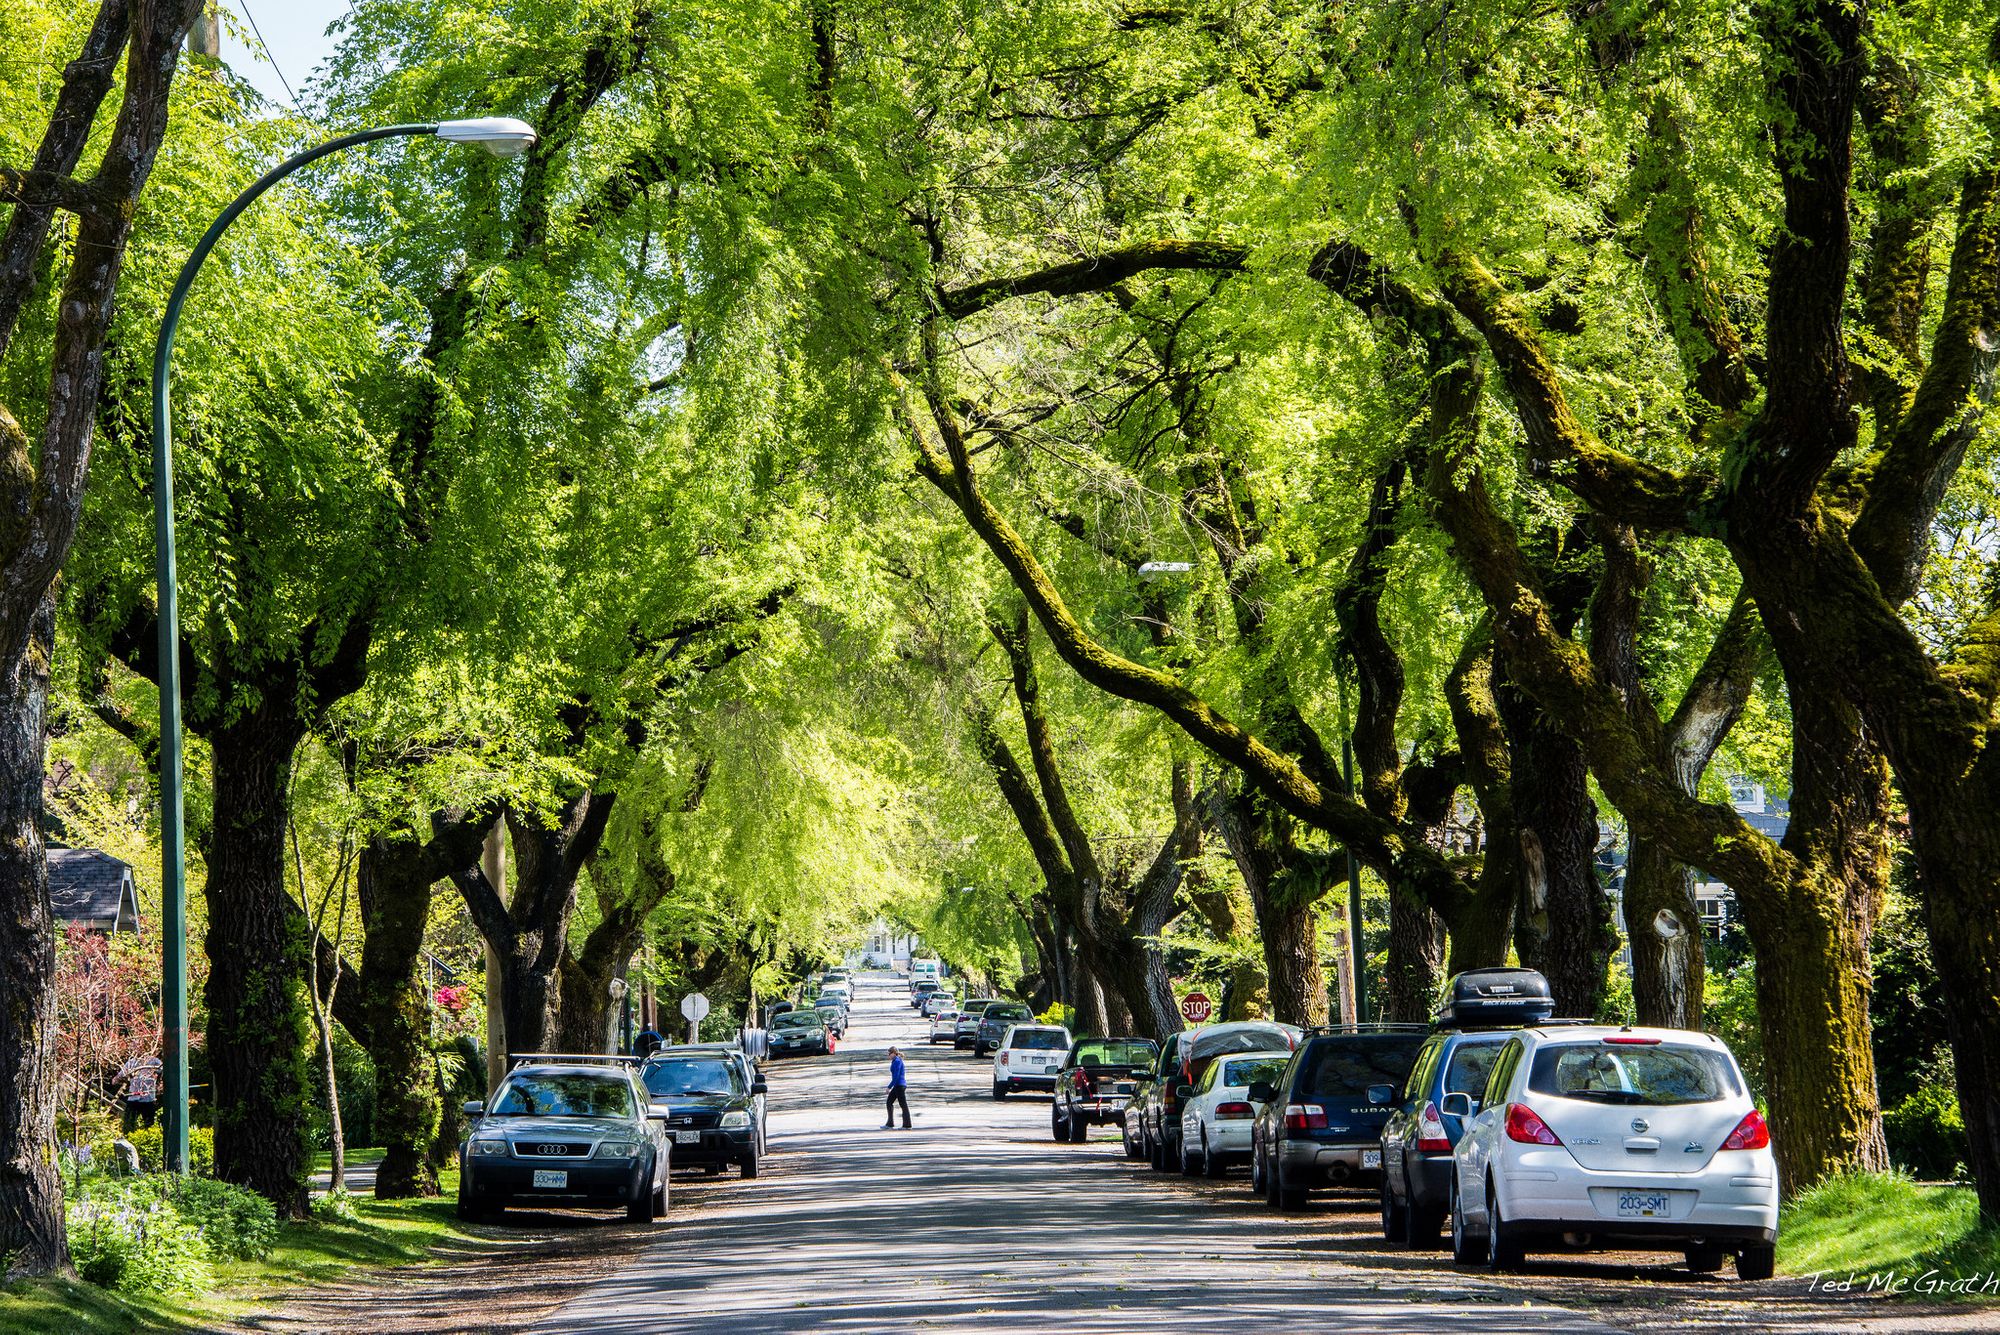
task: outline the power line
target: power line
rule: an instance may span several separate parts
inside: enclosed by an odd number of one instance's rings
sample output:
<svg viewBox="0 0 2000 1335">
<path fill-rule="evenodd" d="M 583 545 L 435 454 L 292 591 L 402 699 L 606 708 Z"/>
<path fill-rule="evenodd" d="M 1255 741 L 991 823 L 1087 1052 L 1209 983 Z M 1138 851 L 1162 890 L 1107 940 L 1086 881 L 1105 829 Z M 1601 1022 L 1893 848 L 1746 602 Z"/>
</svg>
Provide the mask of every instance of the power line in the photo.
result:
<svg viewBox="0 0 2000 1335">
<path fill-rule="evenodd" d="M 264 58 L 271 66 L 291 100 L 294 110 L 298 109 L 299 99 L 271 51 L 269 44 L 262 36 L 261 31 L 249 7 L 248 0 L 236 0 L 249 24 L 262 52 Z"/>
</svg>

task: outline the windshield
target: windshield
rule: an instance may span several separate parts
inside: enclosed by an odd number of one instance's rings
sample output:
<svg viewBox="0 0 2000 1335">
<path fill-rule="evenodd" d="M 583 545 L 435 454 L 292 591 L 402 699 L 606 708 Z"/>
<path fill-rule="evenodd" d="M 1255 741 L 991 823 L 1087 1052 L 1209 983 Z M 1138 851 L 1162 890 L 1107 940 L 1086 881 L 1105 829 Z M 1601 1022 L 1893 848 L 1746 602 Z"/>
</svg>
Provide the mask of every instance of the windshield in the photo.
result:
<svg viewBox="0 0 2000 1335">
<path fill-rule="evenodd" d="M 1009 1047 L 1018 1050 L 1067 1050 L 1070 1036 L 1061 1029 L 1029 1029 L 1014 1031 Z"/>
<path fill-rule="evenodd" d="M 771 1022 L 771 1029 L 803 1029 L 807 1030 L 823 1028 L 823 1019 L 814 1011 L 793 1011 L 775 1017 Z"/>
<path fill-rule="evenodd" d="M 1492 1067 L 1502 1047 L 1502 1041 L 1461 1045 L 1453 1054 L 1446 1072 L 1442 1093 L 1467 1093 L 1477 1100 L 1482 1097 Z"/>
<path fill-rule="evenodd" d="M 1221 1083 L 1226 1086 L 1243 1088 L 1258 1082 L 1276 1083 L 1281 1077 L 1289 1058 L 1282 1057 L 1231 1060 L 1226 1062 L 1220 1078 Z"/>
<path fill-rule="evenodd" d="M 1078 1044 L 1075 1064 L 1082 1067 L 1111 1065 L 1132 1066 L 1149 1066 L 1157 1056 L 1157 1045 L 1144 1040 L 1095 1040 Z"/>
<path fill-rule="evenodd" d="M 1315 1044 L 1304 1060 L 1308 1066 L 1299 1093 L 1324 1098 L 1360 1098 L 1371 1085 L 1386 1084 L 1400 1087 L 1406 1079 L 1424 1039 L 1419 1035 L 1343 1036 Z"/>
<path fill-rule="evenodd" d="M 1528 1084 L 1531 1091 L 1562 1097 L 1624 1105 L 1671 1105 L 1715 1101 L 1739 1092 L 1727 1058 L 1711 1049 L 1672 1045 L 1597 1043 L 1568 1044 L 1546 1047 L 1536 1053 Z"/>
<path fill-rule="evenodd" d="M 652 1065 L 644 1072 L 643 1081 L 650 1094 L 657 1096 L 726 1095 L 741 1093 L 736 1071 L 730 1063 L 717 1059 L 680 1059 Z"/>
<path fill-rule="evenodd" d="M 631 1117 L 633 1106 L 630 1085 L 623 1079 L 583 1073 L 519 1074 L 510 1077 L 495 1100 L 489 1116 L 522 1116 Z"/>
</svg>

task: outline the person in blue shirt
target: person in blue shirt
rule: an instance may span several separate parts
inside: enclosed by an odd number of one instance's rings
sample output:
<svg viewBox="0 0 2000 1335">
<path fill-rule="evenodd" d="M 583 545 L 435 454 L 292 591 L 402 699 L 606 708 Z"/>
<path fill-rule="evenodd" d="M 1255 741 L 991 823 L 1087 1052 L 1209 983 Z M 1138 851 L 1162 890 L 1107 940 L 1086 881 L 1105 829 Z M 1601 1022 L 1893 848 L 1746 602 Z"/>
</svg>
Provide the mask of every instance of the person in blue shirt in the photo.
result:
<svg viewBox="0 0 2000 1335">
<path fill-rule="evenodd" d="M 905 1064 L 899 1048 L 892 1045 L 889 1049 L 890 1059 L 890 1081 L 887 1092 L 886 1119 L 882 1129 L 894 1128 L 896 1111 L 900 1106 L 902 1118 L 902 1129 L 911 1129 L 911 1117 L 906 1094 L 906 1073 Z"/>
</svg>

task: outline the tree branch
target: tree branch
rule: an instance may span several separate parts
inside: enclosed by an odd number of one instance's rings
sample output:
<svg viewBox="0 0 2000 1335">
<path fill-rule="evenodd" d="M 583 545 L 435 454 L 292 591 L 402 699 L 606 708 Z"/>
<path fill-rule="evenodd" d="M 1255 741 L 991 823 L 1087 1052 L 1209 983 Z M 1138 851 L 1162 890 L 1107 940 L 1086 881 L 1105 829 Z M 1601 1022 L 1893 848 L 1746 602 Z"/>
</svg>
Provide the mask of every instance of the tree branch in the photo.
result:
<svg viewBox="0 0 2000 1335">
<path fill-rule="evenodd" d="M 978 281 L 955 289 L 941 289 L 937 295 L 940 310 L 952 319 L 961 319 L 1018 296 L 1037 294 L 1064 296 L 1102 292 L 1142 272 L 1156 269 L 1241 271 L 1250 255 L 1247 247 L 1213 241 L 1163 240 L 1128 245 L 1095 257 L 1059 264 L 1024 274 Z"/>
</svg>

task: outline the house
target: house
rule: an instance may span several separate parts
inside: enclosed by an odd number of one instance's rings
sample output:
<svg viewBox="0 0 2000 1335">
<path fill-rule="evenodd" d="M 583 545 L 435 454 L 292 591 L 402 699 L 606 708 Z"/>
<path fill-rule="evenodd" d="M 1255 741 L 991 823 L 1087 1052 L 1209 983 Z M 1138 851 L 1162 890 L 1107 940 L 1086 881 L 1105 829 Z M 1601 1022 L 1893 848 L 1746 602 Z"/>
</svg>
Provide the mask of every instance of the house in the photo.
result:
<svg viewBox="0 0 2000 1335">
<path fill-rule="evenodd" d="M 1730 804 L 1749 826 L 1775 841 L 1783 840 L 1789 821 L 1789 805 L 1786 799 L 1771 797 L 1761 783 L 1740 777 L 1729 779 Z M 1623 938 L 1627 933 L 1623 910 L 1623 893 L 1626 868 L 1627 843 L 1624 831 L 1606 822 L 1600 826 L 1600 844 L 1597 860 L 1599 871 L 1613 905 L 1615 923 Z M 1703 930 L 1712 940 L 1738 917 L 1735 894 L 1726 884 L 1697 871 L 1694 892 Z M 1619 958 L 1629 965 L 1629 946 L 1620 952 Z"/>
<path fill-rule="evenodd" d="M 94 932 L 138 932 L 142 928 L 132 866 L 95 849 L 50 848 L 47 852 L 49 892 L 54 917 L 58 924 L 77 923 Z"/>
</svg>

